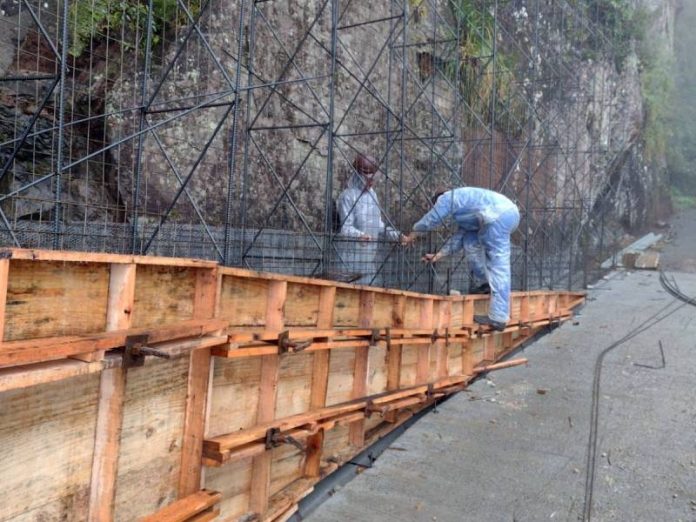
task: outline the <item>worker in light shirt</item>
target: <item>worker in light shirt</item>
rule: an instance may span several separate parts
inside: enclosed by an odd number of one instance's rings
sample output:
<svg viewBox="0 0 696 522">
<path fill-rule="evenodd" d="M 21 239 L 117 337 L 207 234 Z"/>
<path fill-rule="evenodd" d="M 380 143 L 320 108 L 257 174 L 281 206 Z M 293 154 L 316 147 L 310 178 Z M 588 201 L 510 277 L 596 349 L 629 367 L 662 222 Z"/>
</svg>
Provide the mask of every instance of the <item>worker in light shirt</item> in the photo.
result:
<svg viewBox="0 0 696 522">
<path fill-rule="evenodd" d="M 339 239 L 336 243 L 339 255 L 346 269 L 355 273 L 359 284 L 375 284 L 378 265 L 379 240 L 399 241 L 403 236 L 400 232 L 384 223 L 378 198 L 373 187 L 379 175 L 378 165 L 375 159 L 363 154 L 358 154 L 353 163 L 353 171 L 346 188 L 339 196 L 337 206 L 340 222 Z"/>
</svg>

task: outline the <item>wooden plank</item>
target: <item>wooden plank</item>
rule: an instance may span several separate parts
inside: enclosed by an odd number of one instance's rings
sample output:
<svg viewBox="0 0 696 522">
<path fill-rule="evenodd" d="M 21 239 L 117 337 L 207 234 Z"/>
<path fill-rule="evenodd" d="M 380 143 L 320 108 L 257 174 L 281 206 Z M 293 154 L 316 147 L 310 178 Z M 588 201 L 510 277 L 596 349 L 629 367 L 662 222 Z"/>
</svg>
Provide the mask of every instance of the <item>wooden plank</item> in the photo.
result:
<svg viewBox="0 0 696 522">
<path fill-rule="evenodd" d="M 9 268 L 10 260 L 6 258 L 2 258 L 0 261 L 0 343 L 4 340 L 6 304 L 7 298 L 8 284 Z"/>
<path fill-rule="evenodd" d="M 48 261 L 91 263 L 107 263 L 157 265 L 170 266 L 201 267 L 213 267 L 218 264 L 213 261 L 188 258 L 180 258 L 149 256 L 140 256 L 100 253 L 51 250 L 8 248 L 2 248 L 0 252 L 0 256 L 17 260 Z"/>
<path fill-rule="evenodd" d="M 66 360 L 60 360 L 23 366 L 0 369 L 0 392 L 30 387 L 88 374 L 101 372 L 103 367 L 102 362 L 86 363 L 80 361 Z"/>
<path fill-rule="evenodd" d="M 279 355 L 262 356 L 261 369 L 261 380 L 259 388 L 259 399 L 256 420 L 258 424 L 270 421 L 275 417 L 275 407 L 277 395 L 279 360 Z M 266 452 L 252 460 L 251 486 L 249 500 L 249 510 L 261 514 L 267 511 L 270 494 L 271 466 L 272 452 Z M 268 288 L 266 314 L 266 329 L 282 329 L 284 325 L 284 310 L 287 293 L 287 282 L 275 280 L 270 282 Z"/>
<path fill-rule="evenodd" d="M 115 487 L 117 475 L 126 381 L 127 371 L 122 368 L 111 368 L 103 371 L 100 377 L 100 387 L 90 492 L 88 520 L 96 522 L 112 520 L 115 500 Z M 113 264 L 110 269 L 109 293 L 107 301 L 106 326 L 107 330 L 123 330 L 130 327 L 135 296 L 136 264 Z"/>
<path fill-rule="evenodd" d="M 417 353 L 416 382 L 418 384 L 426 383 L 429 381 L 430 367 L 430 343 L 419 347 Z M 420 304 L 420 327 L 426 329 L 433 330 L 433 315 L 434 301 L 430 299 L 423 299 Z"/>
<path fill-rule="evenodd" d="M 388 344 L 387 355 L 387 366 L 386 370 L 387 374 L 387 382 L 386 387 L 388 391 L 398 390 L 401 384 L 402 350 L 402 344 L 394 343 L 393 340 Z M 392 312 L 392 318 L 393 332 L 397 329 L 403 328 L 405 319 L 406 296 L 395 296 Z M 385 418 L 388 422 L 396 422 L 396 412 L 389 412 Z"/>
<path fill-rule="evenodd" d="M 178 500 L 155 513 L 141 519 L 141 522 L 188 522 L 193 517 L 217 504 L 221 499 L 221 494 L 217 492 L 204 489 L 193 493 Z"/>
<path fill-rule="evenodd" d="M 150 343 L 159 343 L 184 338 L 201 336 L 221 329 L 226 323 L 216 319 L 182 321 L 176 324 L 159 327 L 133 328 L 82 336 L 71 336 L 42 339 L 30 339 L 0 343 L 0 366 L 12 366 L 61 359 L 71 355 L 123 347 L 127 337 L 135 335 L 147 335 Z"/>
<path fill-rule="evenodd" d="M 186 409 L 182 442 L 182 453 L 178 492 L 179 498 L 185 498 L 201 488 L 202 451 L 205 429 L 207 396 L 211 371 L 211 356 L 210 349 L 193 350 L 190 355 L 187 386 Z"/>
<path fill-rule="evenodd" d="M 367 386 L 369 354 L 369 347 L 365 348 L 356 348 L 354 364 L 353 379 L 353 383 L 351 397 L 355 399 L 363 397 L 367 394 Z M 358 321 L 358 327 L 370 327 L 374 313 L 375 293 L 371 291 L 364 290 L 360 292 L 359 300 Z M 364 445 L 365 421 L 361 419 L 353 423 L 349 427 L 349 440 L 352 445 L 356 447 L 361 447 Z"/>
<path fill-rule="evenodd" d="M 449 373 L 448 362 L 449 362 L 447 342 L 443 339 L 438 339 L 435 344 L 436 356 L 436 377 L 441 378 L 446 377 Z M 443 335 L 449 327 L 451 316 L 451 303 L 446 301 L 440 301 L 438 304 L 438 310 L 437 314 L 436 327 L 440 335 Z"/>
<path fill-rule="evenodd" d="M 109 266 L 91 263 L 69 264 L 54 262 L 41 263 L 19 260 L 10 260 L 3 342 L 49 337 L 90 334 L 104 331 L 109 283 Z"/>
<path fill-rule="evenodd" d="M 207 415 L 208 394 L 213 363 L 210 349 L 193 350 L 189 357 L 189 366 L 187 386 L 186 408 L 182 441 L 182 452 L 178 491 L 179 498 L 183 498 L 195 493 L 201 488 L 202 451 Z M 221 282 L 216 268 L 208 269 L 197 269 L 194 293 L 193 318 L 198 319 L 210 319 L 215 315 L 219 300 L 219 290 Z"/>
<path fill-rule="evenodd" d="M 109 521 L 113 520 L 113 516 L 115 493 L 115 485 L 118 468 L 124 397 L 126 382 L 126 371 L 121 368 L 114 368 L 102 372 L 100 380 L 99 403 L 97 415 L 97 421 L 90 493 L 88 520 L 94 522 Z"/>
<path fill-rule="evenodd" d="M 324 407 L 326 403 L 330 363 L 330 351 L 320 351 L 313 354 L 312 371 L 312 379 L 310 397 L 310 410 Z M 324 431 L 320 430 L 317 434 L 308 438 L 304 469 L 305 476 L 318 477 L 321 469 L 321 455 L 324 437 Z M 320 291 L 317 323 L 317 329 L 329 329 L 333 327 L 334 310 L 336 291 L 336 287 L 322 287 Z"/>
</svg>

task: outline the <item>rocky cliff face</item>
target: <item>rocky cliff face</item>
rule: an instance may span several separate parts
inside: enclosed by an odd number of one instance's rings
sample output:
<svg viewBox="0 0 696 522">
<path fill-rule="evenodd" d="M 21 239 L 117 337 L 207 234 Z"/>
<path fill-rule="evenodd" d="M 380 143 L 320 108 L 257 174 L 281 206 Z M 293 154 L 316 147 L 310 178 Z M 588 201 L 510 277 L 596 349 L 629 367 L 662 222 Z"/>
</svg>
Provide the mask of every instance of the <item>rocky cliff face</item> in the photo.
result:
<svg viewBox="0 0 696 522">
<path fill-rule="evenodd" d="M 331 11 L 331 2 L 265 2 L 252 7 L 239 1 L 215 0 L 201 17 L 200 30 L 193 30 L 187 16 L 157 44 L 148 71 L 136 46 L 108 54 L 116 43 L 100 42 L 89 58 L 89 72 L 75 77 L 70 87 L 85 94 L 73 99 L 72 113 L 103 110 L 100 137 L 106 143 L 121 143 L 106 155 L 75 170 L 70 202 L 119 210 L 86 217 L 108 220 L 137 213 L 156 219 L 166 213 L 171 221 L 192 222 L 203 216 L 207 223 L 273 227 L 294 230 L 323 230 L 327 190 L 335 198 L 358 150 L 378 156 L 384 176 L 378 189 L 386 212 L 398 226 L 407 227 L 426 208 L 426 195 L 437 185 L 466 183 L 503 188 L 532 213 L 541 208 L 581 208 L 574 218 L 585 220 L 608 208 L 626 227 L 639 228 L 654 216 L 661 168 L 659 157 L 645 158 L 643 143 L 646 119 L 641 66 L 633 33 L 615 37 L 607 3 L 597 0 L 576 6 L 547 2 L 512 2 L 494 11 L 472 2 L 443 1 L 409 2 L 405 13 L 399 3 L 356 0 Z M 671 0 L 640 0 L 649 14 L 649 38 L 670 49 L 674 8 Z M 86 155 L 92 145 L 76 126 L 70 155 Z M 8 76 L 24 67 L 18 60 L 0 60 Z M 22 49 L 32 32 L 23 28 L 12 43 Z M 45 186 L 40 199 L 50 201 L 52 188 Z M 13 183 L 23 185 L 22 166 Z M 99 67 L 99 57 L 109 55 L 108 64 Z M 1 114 L 3 119 L 17 109 L 9 106 Z M 153 132 L 139 133 L 146 125 L 157 126 Z M 50 203 L 42 203 L 42 212 L 50 212 Z M 339 21 L 333 33 L 332 15 Z M 472 13 L 482 14 L 474 24 Z"/>
</svg>

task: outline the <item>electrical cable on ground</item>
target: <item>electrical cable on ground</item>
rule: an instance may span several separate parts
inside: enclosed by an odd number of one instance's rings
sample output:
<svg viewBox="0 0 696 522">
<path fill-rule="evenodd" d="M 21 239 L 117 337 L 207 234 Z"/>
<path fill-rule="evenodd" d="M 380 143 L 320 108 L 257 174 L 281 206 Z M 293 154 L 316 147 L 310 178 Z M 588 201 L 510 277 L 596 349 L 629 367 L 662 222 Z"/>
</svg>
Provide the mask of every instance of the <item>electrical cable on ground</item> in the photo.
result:
<svg viewBox="0 0 696 522">
<path fill-rule="evenodd" d="M 606 355 L 613 350 L 633 338 L 651 328 L 676 312 L 688 304 L 696 306 L 696 298 L 689 297 L 681 292 L 673 276 L 670 282 L 665 273 L 660 271 L 660 282 L 665 290 L 676 299 L 683 302 L 678 306 L 668 311 L 676 302 L 671 302 L 663 307 L 621 338 L 603 350 L 596 359 L 594 372 L 589 440 L 588 440 L 583 517 L 583 521 L 590 522 L 591 518 L 596 460 L 598 424 L 599 416 L 599 402 L 601 383 L 601 374 L 603 362 Z"/>
</svg>

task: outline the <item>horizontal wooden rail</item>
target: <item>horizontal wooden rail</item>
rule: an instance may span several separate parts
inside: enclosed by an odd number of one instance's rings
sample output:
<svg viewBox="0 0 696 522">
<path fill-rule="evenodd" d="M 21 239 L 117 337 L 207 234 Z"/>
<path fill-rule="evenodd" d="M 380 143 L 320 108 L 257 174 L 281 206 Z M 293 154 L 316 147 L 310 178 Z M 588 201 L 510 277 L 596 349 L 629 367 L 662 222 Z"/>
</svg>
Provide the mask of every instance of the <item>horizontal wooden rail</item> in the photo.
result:
<svg viewBox="0 0 696 522">
<path fill-rule="evenodd" d="M 223 498 L 219 492 L 206 490 L 202 490 L 177 501 L 167 506 L 154 514 L 142 518 L 140 522 L 194 522 L 213 520 L 220 512 L 213 507 Z"/>
<path fill-rule="evenodd" d="M 216 319 L 184 321 L 176 325 L 148 328 L 135 328 L 84 336 L 68 336 L 53 338 L 34 339 L 4 342 L 0 344 L 0 366 L 13 366 L 60 359 L 72 355 L 90 353 L 124 347 L 128 337 L 146 335 L 148 344 L 162 343 L 178 339 L 200 337 L 226 327 L 226 322 Z M 220 344 L 226 342 L 226 338 L 218 336 L 213 339 L 214 344 Z"/>
</svg>

